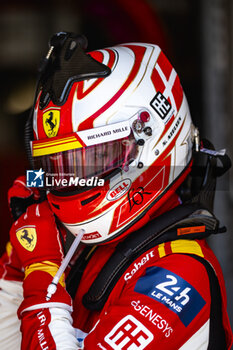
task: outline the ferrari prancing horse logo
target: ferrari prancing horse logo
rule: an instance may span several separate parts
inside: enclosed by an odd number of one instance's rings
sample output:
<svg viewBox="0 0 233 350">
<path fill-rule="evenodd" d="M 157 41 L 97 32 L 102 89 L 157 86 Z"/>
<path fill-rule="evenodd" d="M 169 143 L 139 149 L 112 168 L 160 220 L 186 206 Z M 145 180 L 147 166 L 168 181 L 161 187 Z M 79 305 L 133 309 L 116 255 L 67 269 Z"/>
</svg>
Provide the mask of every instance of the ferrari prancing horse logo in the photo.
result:
<svg viewBox="0 0 233 350">
<path fill-rule="evenodd" d="M 25 249 L 31 252 L 33 251 L 35 247 L 37 242 L 37 238 L 36 229 L 33 227 L 25 227 L 21 229 L 20 228 L 17 232 L 16 230 L 16 235 L 19 242 Z"/>
<path fill-rule="evenodd" d="M 60 110 L 54 109 L 50 109 L 43 113 L 43 124 L 44 130 L 47 136 L 50 137 L 54 137 L 57 135 L 59 127 L 60 121 Z"/>
</svg>

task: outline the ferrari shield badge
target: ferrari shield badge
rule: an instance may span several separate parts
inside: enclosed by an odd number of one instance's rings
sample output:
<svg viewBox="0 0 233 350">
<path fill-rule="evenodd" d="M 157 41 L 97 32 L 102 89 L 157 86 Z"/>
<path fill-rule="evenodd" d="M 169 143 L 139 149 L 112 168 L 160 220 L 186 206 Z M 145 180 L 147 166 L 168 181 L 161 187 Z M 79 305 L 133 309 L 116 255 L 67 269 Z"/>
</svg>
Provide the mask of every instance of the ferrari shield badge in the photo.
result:
<svg viewBox="0 0 233 350">
<path fill-rule="evenodd" d="M 48 109 L 43 115 L 43 127 L 45 132 L 48 137 L 54 137 L 57 135 L 59 127 L 60 121 L 60 110 L 56 109 Z"/>
<path fill-rule="evenodd" d="M 24 227 L 16 232 L 16 235 L 19 242 L 25 249 L 31 252 L 33 251 L 35 247 L 37 242 L 37 238 L 36 229 L 33 227 Z"/>
</svg>

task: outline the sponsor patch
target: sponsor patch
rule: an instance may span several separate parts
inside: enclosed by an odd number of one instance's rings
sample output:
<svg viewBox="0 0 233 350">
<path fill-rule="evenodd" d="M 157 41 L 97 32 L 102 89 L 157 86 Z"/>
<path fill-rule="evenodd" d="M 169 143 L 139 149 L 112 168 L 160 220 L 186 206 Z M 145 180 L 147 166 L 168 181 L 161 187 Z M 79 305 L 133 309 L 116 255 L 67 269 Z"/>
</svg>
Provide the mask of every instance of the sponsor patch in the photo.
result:
<svg viewBox="0 0 233 350">
<path fill-rule="evenodd" d="M 155 300 L 165 305 L 169 309 L 173 312 L 177 314 L 183 324 L 187 327 L 196 316 L 199 313 L 206 303 L 205 301 L 195 288 L 185 280 L 179 276 L 168 270 L 160 267 L 151 267 L 146 270 L 146 274 L 138 280 L 135 287 L 135 291 L 142 294 L 146 295 Z"/>
<path fill-rule="evenodd" d="M 49 138 L 51 137 L 55 137 L 57 134 L 59 129 L 60 121 L 60 110 L 56 109 L 50 109 L 43 113 L 43 127 L 46 134 Z"/>
<path fill-rule="evenodd" d="M 118 322 L 110 332 L 110 333 L 105 336 L 104 340 L 112 349 L 117 350 L 125 350 L 129 349 L 136 350 L 144 350 L 147 346 L 154 338 L 153 334 L 140 322 L 136 318 L 131 315 L 128 315 Z"/>
<path fill-rule="evenodd" d="M 205 232 L 206 228 L 204 225 L 202 226 L 187 227 L 179 228 L 177 229 L 177 233 L 178 237 L 180 235 L 191 234 L 196 233 Z"/>
<path fill-rule="evenodd" d="M 132 278 L 133 275 L 145 264 L 152 258 L 154 257 L 154 252 L 153 250 L 143 256 L 141 260 L 137 263 L 135 262 L 131 271 L 126 273 L 124 277 L 125 281 L 126 281 Z"/>
<path fill-rule="evenodd" d="M 112 124 L 107 125 L 91 129 L 83 130 L 77 132 L 77 134 L 85 145 L 88 146 L 94 145 L 121 139 L 129 136 L 131 131 L 129 121 L 123 121 L 123 122 Z"/>
<path fill-rule="evenodd" d="M 87 240 L 96 239 L 102 236 L 99 234 L 100 233 L 96 231 L 96 232 L 84 234 L 82 238 L 82 240 L 86 240 L 85 241 Z"/>
<path fill-rule="evenodd" d="M 140 300 L 136 300 L 138 301 L 133 301 L 132 300 L 131 305 L 134 309 L 137 312 L 145 318 L 150 322 L 162 332 L 166 338 L 170 337 L 173 331 L 172 327 L 169 326 L 169 324 L 166 319 L 165 319 L 151 308 L 147 305 L 142 304 Z"/>
<path fill-rule="evenodd" d="M 131 180 L 127 178 L 123 180 L 122 180 L 112 187 L 108 192 L 106 196 L 106 199 L 109 201 L 114 201 L 119 199 L 126 194 L 129 190 L 131 186 Z"/>
<path fill-rule="evenodd" d="M 37 242 L 37 238 L 36 229 L 33 227 L 26 227 L 26 226 L 16 231 L 16 235 L 19 242 L 25 249 L 31 252 L 33 251 L 35 247 Z"/>
<path fill-rule="evenodd" d="M 158 91 L 157 93 L 150 103 L 151 107 L 157 112 L 161 119 L 165 119 L 170 111 L 171 111 L 171 105 L 169 102 L 162 93 Z"/>
</svg>

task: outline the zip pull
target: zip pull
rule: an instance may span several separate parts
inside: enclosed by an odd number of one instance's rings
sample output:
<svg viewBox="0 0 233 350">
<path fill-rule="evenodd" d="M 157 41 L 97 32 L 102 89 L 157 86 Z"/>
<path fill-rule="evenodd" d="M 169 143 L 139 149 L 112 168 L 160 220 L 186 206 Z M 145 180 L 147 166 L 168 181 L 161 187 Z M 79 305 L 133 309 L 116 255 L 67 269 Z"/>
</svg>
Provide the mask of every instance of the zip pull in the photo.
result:
<svg viewBox="0 0 233 350">
<path fill-rule="evenodd" d="M 52 281 L 49 285 L 47 289 L 46 301 L 49 301 L 51 298 L 54 293 L 55 295 L 55 293 L 57 289 L 57 285 L 62 275 L 69 263 L 81 240 L 85 232 L 85 230 L 81 228 L 77 235 L 69 249 L 60 267 L 57 272 Z"/>
</svg>

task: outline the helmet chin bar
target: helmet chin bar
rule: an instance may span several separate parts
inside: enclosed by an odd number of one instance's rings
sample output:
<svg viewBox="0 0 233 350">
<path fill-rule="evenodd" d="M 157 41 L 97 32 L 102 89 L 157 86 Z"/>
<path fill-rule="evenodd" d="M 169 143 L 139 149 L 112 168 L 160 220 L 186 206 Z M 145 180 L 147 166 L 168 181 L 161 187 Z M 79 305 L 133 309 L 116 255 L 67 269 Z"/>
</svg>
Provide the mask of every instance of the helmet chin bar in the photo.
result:
<svg viewBox="0 0 233 350">
<path fill-rule="evenodd" d="M 75 237 L 81 228 L 85 230 L 85 234 L 82 239 L 82 242 L 88 245 L 104 243 L 111 241 L 124 233 L 133 231 L 136 224 L 137 226 L 137 229 L 143 225 L 144 220 L 147 222 L 149 218 L 145 219 L 143 217 L 149 217 L 148 213 L 154 208 L 159 209 L 170 197 L 183 182 L 191 170 L 192 160 L 184 169 L 174 183 L 171 184 L 164 192 L 148 205 L 148 207 L 136 217 L 131 222 L 120 228 L 112 234 L 110 233 L 111 219 L 114 214 L 114 207 L 112 212 L 108 212 L 102 216 L 93 220 L 93 221 L 83 223 L 69 224 L 63 222 L 64 225 Z M 138 224 L 140 220 L 142 225 Z"/>
</svg>

